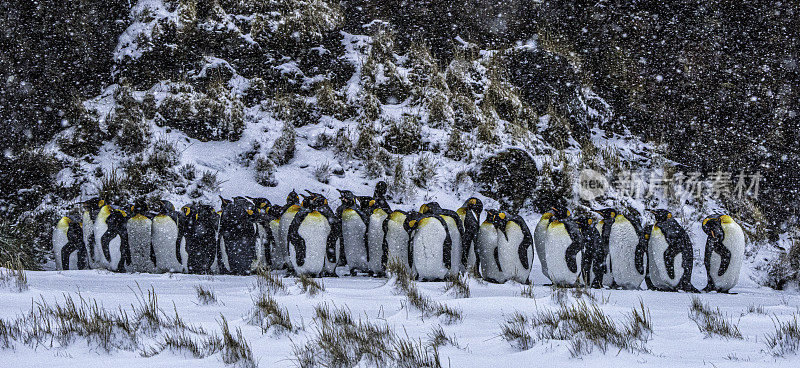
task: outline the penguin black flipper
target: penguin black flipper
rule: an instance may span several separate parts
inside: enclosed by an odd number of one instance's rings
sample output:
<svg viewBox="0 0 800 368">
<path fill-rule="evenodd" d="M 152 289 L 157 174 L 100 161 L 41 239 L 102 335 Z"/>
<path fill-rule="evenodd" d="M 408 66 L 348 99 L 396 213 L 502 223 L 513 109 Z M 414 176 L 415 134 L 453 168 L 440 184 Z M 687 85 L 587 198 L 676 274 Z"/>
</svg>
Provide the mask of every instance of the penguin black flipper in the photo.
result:
<svg viewBox="0 0 800 368">
<path fill-rule="evenodd" d="M 667 273 L 668 277 L 672 280 L 675 276 L 674 261 L 678 254 L 681 254 L 682 250 L 679 244 L 674 243 L 670 243 L 663 255 L 664 260 Z"/>
<path fill-rule="evenodd" d="M 725 236 L 724 232 L 720 229 L 718 233 L 720 235 L 716 238 L 719 239 L 715 242 L 713 250 L 717 252 L 721 257 L 720 266 L 717 276 L 719 277 L 725 274 L 730 264 L 732 253 L 728 248 L 724 246 L 723 241 Z"/>
<path fill-rule="evenodd" d="M 570 220 L 564 220 L 563 222 L 566 230 L 570 236 L 572 243 L 567 248 L 565 252 L 565 258 L 568 269 L 573 273 L 577 272 L 578 268 L 576 256 L 582 250 L 583 244 L 583 239 L 580 230 L 576 224 Z"/>
<path fill-rule="evenodd" d="M 336 240 L 340 238 L 341 228 L 341 222 L 335 215 L 332 210 L 327 204 L 327 199 L 325 204 L 318 209 L 321 214 L 327 218 L 331 227 L 331 231 L 328 236 L 326 243 L 326 254 L 328 262 L 337 262 L 336 255 Z"/>
<path fill-rule="evenodd" d="M 436 215 L 435 218 L 440 222 L 444 229 L 446 235 L 443 246 L 443 262 L 446 268 L 449 270 L 452 268 L 452 240 L 450 235 L 449 228 L 445 220 L 440 216 Z"/>
<path fill-rule="evenodd" d="M 304 208 L 296 214 L 288 230 L 288 242 L 294 247 L 295 251 L 296 264 L 299 268 L 305 264 L 306 248 L 305 240 L 297 233 L 300 225 L 307 215 L 311 212 L 310 209 Z"/>
<path fill-rule="evenodd" d="M 533 247 L 533 239 L 530 231 L 525 221 L 522 217 L 518 215 L 514 215 L 510 220 L 516 223 L 521 228 L 523 235 L 523 240 L 519 245 L 518 252 L 519 258 L 524 269 L 530 269 L 530 262 L 534 261 L 535 256 L 533 251 L 530 261 L 527 255 L 529 248 Z"/>
<path fill-rule="evenodd" d="M 388 262 L 388 244 L 386 235 L 388 230 L 388 223 L 391 216 L 391 211 L 387 217 L 383 220 L 382 225 L 382 231 L 384 235 L 382 242 L 381 249 L 382 254 L 381 261 L 381 268 L 385 270 Z"/>
</svg>

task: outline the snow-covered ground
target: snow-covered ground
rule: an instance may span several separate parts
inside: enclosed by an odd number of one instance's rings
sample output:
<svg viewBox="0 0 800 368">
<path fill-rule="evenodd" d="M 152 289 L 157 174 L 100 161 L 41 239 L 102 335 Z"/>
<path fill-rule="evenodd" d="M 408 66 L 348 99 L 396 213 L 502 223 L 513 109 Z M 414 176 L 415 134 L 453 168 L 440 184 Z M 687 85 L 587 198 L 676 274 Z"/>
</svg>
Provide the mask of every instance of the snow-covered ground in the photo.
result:
<svg viewBox="0 0 800 368">
<path fill-rule="evenodd" d="M 209 331 L 218 331 L 220 316 L 224 316 L 234 331 L 238 327 L 252 347 L 253 354 L 260 367 L 296 367 L 293 344 L 301 346 L 318 332 L 313 307 L 325 303 L 333 307 L 349 309 L 354 317 L 387 324 L 398 334 L 424 343 L 433 329 L 440 324 L 446 335 L 453 337 L 458 346 L 442 346 L 439 351 L 442 366 L 461 367 L 546 366 L 550 367 L 603 366 L 610 363 L 616 366 L 723 367 L 739 366 L 788 367 L 800 362 L 798 355 L 775 358 L 766 347 L 765 335 L 775 331 L 774 320 L 786 321 L 800 309 L 800 296 L 795 292 L 781 292 L 757 286 L 745 276 L 733 294 L 700 294 L 699 298 L 714 308 L 718 307 L 741 331 L 743 339 L 724 339 L 720 337 L 706 337 L 688 316 L 692 294 L 613 290 L 593 291 L 599 307 L 619 324 L 625 323 L 627 316 L 641 301 L 651 314 L 653 333 L 646 346 L 650 353 L 631 353 L 611 348 L 604 354 L 598 350 L 578 358 L 571 357 L 568 341 L 551 340 L 537 343 L 529 350 L 519 351 L 501 337 L 501 326 L 515 311 L 530 315 L 538 310 L 557 309 L 558 305 L 539 270 L 535 270 L 534 299 L 522 296 L 523 285 L 511 283 L 499 285 L 470 280 L 470 298 L 457 298 L 444 290 L 444 283 L 417 283 L 420 290 L 434 300 L 462 311 L 463 319 L 450 325 L 435 317 L 424 318 L 388 280 L 363 277 L 324 278 L 325 291 L 313 297 L 303 293 L 293 280 L 287 277 L 288 293 L 275 295 L 278 304 L 287 309 L 293 323 L 301 329 L 295 334 L 262 333 L 261 328 L 246 323 L 256 295 L 255 277 L 129 274 L 114 274 L 102 270 L 28 272 L 29 290 L 19 293 L 0 287 L 0 318 L 7 321 L 28 312 L 34 304 L 43 300 L 52 305 L 63 301 L 66 294 L 96 300 L 102 307 L 112 310 L 119 308 L 129 311 L 138 303 L 135 296 L 141 290 L 155 289 L 160 307 L 170 316 L 176 311 L 189 324 L 200 326 Z M 209 367 L 224 365 L 219 353 L 200 359 L 166 350 L 152 357 L 142 357 L 139 351 L 113 351 L 108 353 L 84 340 L 76 339 L 65 349 L 56 342 L 33 347 L 17 342 L 0 352 L 3 367 L 47 367 L 102 366 L 118 368 L 129 367 Z M 202 285 L 215 293 L 218 303 L 209 305 L 199 303 L 195 290 L 196 285 Z M 752 307 L 764 307 L 762 312 L 747 312 Z M 695 276 L 695 285 L 701 277 L 699 269 Z M 575 303 L 574 296 L 568 296 L 567 303 Z"/>
</svg>

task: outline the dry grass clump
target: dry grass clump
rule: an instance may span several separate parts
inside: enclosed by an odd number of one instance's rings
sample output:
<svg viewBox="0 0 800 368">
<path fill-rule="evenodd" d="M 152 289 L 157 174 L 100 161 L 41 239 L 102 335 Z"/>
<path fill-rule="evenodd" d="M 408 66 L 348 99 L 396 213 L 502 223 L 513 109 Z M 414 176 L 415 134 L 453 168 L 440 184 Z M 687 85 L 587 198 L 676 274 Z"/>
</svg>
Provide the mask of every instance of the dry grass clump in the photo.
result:
<svg viewBox="0 0 800 368">
<path fill-rule="evenodd" d="M 441 317 L 445 323 L 453 323 L 461 320 L 462 316 L 461 311 L 443 304 L 435 301 L 422 293 L 411 279 L 411 275 L 406 267 L 396 260 L 391 260 L 387 266 L 387 273 L 392 276 L 389 282 L 393 282 L 397 290 L 405 295 L 409 304 L 420 311 L 424 317 L 431 316 Z"/>
<path fill-rule="evenodd" d="M 302 291 L 310 296 L 315 296 L 320 293 L 325 291 L 325 287 L 322 279 L 316 280 L 306 275 L 299 275 L 295 283 L 300 287 Z"/>
<path fill-rule="evenodd" d="M 6 262 L 5 267 L 0 267 L 0 286 L 7 287 L 15 291 L 20 292 L 28 290 L 28 283 L 27 276 L 19 256 L 13 257 L 11 261 Z"/>
<path fill-rule="evenodd" d="M 209 305 L 217 303 L 217 298 L 212 290 L 201 285 L 195 285 L 195 289 L 197 297 L 199 303 L 203 305 Z"/>
<path fill-rule="evenodd" d="M 724 316 L 718 308 L 712 308 L 697 297 L 693 297 L 689 313 L 689 318 L 693 320 L 701 331 L 708 337 L 712 337 L 713 335 L 717 335 L 727 339 L 741 339 L 743 338 L 737 326 Z"/>
<path fill-rule="evenodd" d="M 783 356 L 795 353 L 800 349 L 800 324 L 798 324 L 798 315 L 794 314 L 791 320 L 784 322 L 772 319 L 776 329 L 774 333 L 770 333 L 765 336 L 765 341 L 771 353 L 775 356 Z"/>
<path fill-rule="evenodd" d="M 262 333 L 266 333 L 271 330 L 277 335 L 288 334 L 297 330 L 292 323 L 287 309 L 284 306 L 283 309 L 271 295 L 263 293 L 259 293 L 258 297 L 253 301 L 254 306 L 250 313 L 248 324 L 261 327 Z"/>
<path fill-rule="evenodd" d="M 462 274 L 458 275 L 452 275 L 448 277 L 445 286 L 445 292 L 451 292 L 455 297 L 460 298 L 469 298 L 470 296 L 469 276 L 466 274 Z"/>
</svg>

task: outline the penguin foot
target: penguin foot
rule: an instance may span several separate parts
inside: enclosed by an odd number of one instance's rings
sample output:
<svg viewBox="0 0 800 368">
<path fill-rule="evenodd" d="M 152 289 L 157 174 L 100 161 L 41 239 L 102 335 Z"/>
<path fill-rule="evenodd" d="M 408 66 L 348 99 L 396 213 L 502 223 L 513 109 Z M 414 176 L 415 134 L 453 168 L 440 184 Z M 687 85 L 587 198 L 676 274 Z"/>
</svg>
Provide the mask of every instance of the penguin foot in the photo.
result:
<svg viewBox="0 0 800 368">
<path fill-rule="evenodd" d="M 709 284 L 704 288 L 701 290 L 704 292 L 710 292 L 715 291 L 715 289 L 713 285 Z"/>
</svg>

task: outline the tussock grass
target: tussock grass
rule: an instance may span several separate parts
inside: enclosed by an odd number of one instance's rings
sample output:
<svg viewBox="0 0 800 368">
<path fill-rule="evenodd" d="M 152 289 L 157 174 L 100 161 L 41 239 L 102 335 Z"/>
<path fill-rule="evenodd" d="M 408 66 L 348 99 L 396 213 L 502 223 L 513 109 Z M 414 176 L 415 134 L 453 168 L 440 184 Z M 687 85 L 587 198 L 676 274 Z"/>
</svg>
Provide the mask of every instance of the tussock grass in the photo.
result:
<svg viewBox="0 0 800 368">
<path fill-rule="evenodd" d="M 396 367 L 441 367 L 436 349 L 426 349 L 422 342 L 400 337 L 384 323 L 374 323 L 365 318 L 356 320 L 347 309 L 332 307 L 323 303 L 315 308 L 316 333 L 303 345 L 295 345 L 293 349 L 297 365 L 302 368 L 319 367 L 387 366 Z"/>
<path fill-rule="evenodd" d="M 697 325 L 700 331 L 704 333 L 707 337 L 712 337 L 716 335 L 720 336 L 726 339 L 743 339 L 742 335 L 739 330 L 737 325 L 733 324 L 718 308 L 713 308 L 709 305 L 705 303 L 698 297 L 693 297 L 689 312 L 689 318 L 693 320 Z"/>
<path fill-rule="evenodd" d="M 522 297 L 528 298 L 535 299 L 534 291 L 533 289 L 533 285 L 528 284 L 530 285 L 525 285 L 520 293 Z"/>
<path fill-rule="evenodd" d="M 329 182 L 332 174 L 332 170 L 331 166 L 327 161 L 315 167 L 313 171 L 313 174 L 316 180 L 327 185 Z"/>
<path fill-rule="evenodd" d="M 438 348 L 444 346 L 460 347 L 454 336 L 448 336 L 444 331 L 441 325 L 436 325 L 428 335 L 428 339 L 427 343 L 430 348 L 438 350 Z"/>
<path fill-rule="evenodd" d="M 258 365 L 254 359 L 250 345 L 244 338 L 242 334 L 241 329 L 237 328 L 235 337 L 231 332 L 230 328 L 224 316 L 222 316 L 219 322 L 221 330 L 222 342 L 221 356 L 224 363 L 232 365 L 238 368 L 256 368 Z"/>
<path fill-rule="evenodd" d="M 393 277 L 388 282 L 393 282 L 397 291 L 405 295 L 409 304 L 420 311 L 424 317 L 434 316 L 443 318 L 444 322 L 449 324 L 462 320 L 461 311 L 443 304 L 435 301 L 422 293 L 411 279 L 410 271 L 401 263 L 395 260 L 391 260 L 387 265 L 387 273 Z"/>
<path fill-rule="evenodd" d="M 469 298 L 470 296 L 469 276 L 466 274 L 461 274 L 457 275 L 452 275 L 448 277 L 445 286 L 445 292 L 449 292 L 456 297 L 461 298 Z"/>
<path fill-rule="evenodd" d="M 753 304 L 749 305 L 746 313 L 744 314 L 760 314 L 765 315 L 766 313 L 765 309 L 763 305 L 758 305 Z"/>
<path fill-rule="evenodd" d="M 590 353 L 597 347 L 604 353 L 611 347 L 631 352 L 640 352 L 647 351 L 645 345 L 653 331 L 649 313 L 640 300 L 640 308 L 636 308 L 628 315 L 627 322 L 622 325 L 615 322 L 598 307 L 596 303 L 579 300 L 574 304 L 569 306 L 562 303 L 556 311 L 540 311 L 531 316 L 524 315 L 518 312 L 511 316 L 501 327 L 501 336 L 514 347 L 524 350 L 528 349 L 538 342 L 549 340 L 561 340 L 570 342 L 570 352 L 575 357 Z"/>
<path fill-rule="evenodd" d="M 19 256 L 12 257 L 12 260 L 6 262 L 5 267 L 0 267 L 0 286 L 6 287 L 17 292 L 22 292 L 28 290 L 28 284 L 27 275 L 24 269 L 23 265 Z"/>
<path fill-rule="evenodd" d="M 259 326 L 262 330 L 262 334 L 272 330 L 275 335 L 279 335 L 291 333 L 297 330 L 292 323 L 287 308 L 281 307 L 270 294 L 260 293 L 254 301 L 254 306 L 250 313 L 248 324 Z"/>
<path fill-rule="evenodd" d="M 795 353 L 800 349 L 800 324 L 798 324 L 798 315 L 794 314 L 792 319 L 788 321 L 782 322 L 776 319 L 773 319 L 775 329 L 775 333 L 768 333 L 765 337 L 765 342 L 770 352 L 775 356 L 783 356 Z"/>
<path fill-rule="evenodd" d="M 285 294 L 287 291 L 287 287 L 280 276 L 275 274 L 269 269 L 265 267 L 259 267 L 256 272 L 256 287 L 261 294 Z"/>
<path fill-rule="evenodd" d="M 306 275 L 300 275 L 296 280 L 296 284 L 300 287 L 302 291 L 310 296 L 315 296 L 320 293 L 325 291 L 324 283 L 323 283 L 322 279 L 316 280 Z"/>
<path fill-rule="evenodd" d="M 201 285 L 195 285 L 195 289 L 197 297 L 199 303 L 203 305 L 210 305 L 215 304 L 218 302 L 213 290 L 212 290 Z"/>
</svg>

